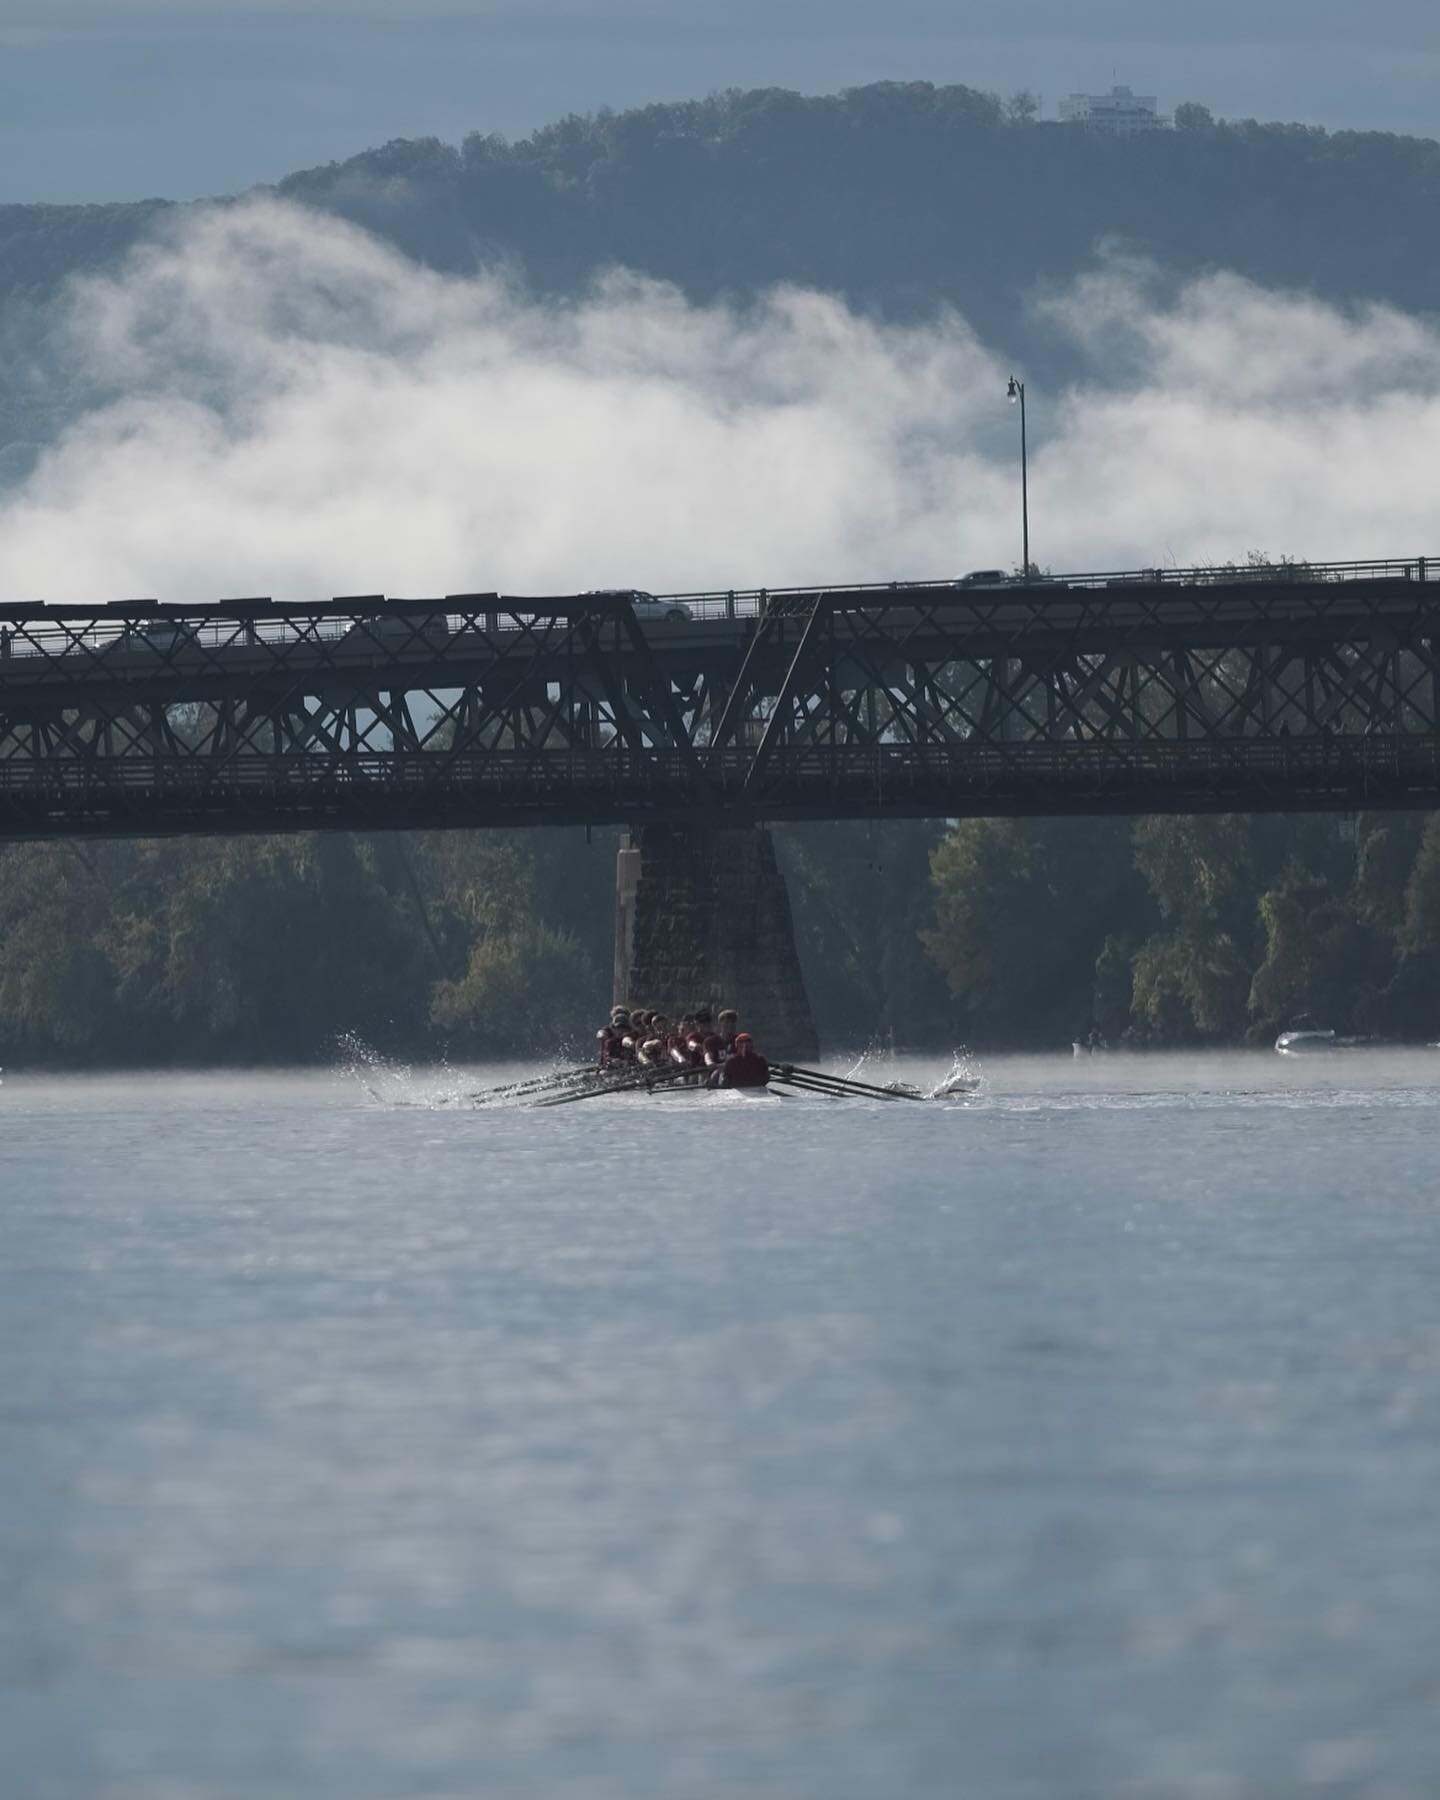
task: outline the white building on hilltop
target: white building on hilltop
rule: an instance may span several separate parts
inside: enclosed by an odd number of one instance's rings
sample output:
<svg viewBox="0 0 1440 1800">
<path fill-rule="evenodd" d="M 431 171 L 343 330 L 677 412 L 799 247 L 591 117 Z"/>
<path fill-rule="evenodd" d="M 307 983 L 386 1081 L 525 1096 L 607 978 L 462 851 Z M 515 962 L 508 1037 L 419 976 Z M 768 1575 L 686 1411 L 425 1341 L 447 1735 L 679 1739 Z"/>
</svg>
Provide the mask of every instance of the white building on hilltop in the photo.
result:
<svg viewBox="0 0 1440 1800">
<path fill-rule="evenodd" d="M 1118 135 L 1169 128 L 1172 122 L 1168 115 L 1159 115 L 1156 96 L 1137 95 L 1126 85 L 1116 85 L 1105 95 L 1072 94 L 1059 103 L 1059 114 L 1062 121 L 1083 125 L 1090 129 Z"/>
</svg>

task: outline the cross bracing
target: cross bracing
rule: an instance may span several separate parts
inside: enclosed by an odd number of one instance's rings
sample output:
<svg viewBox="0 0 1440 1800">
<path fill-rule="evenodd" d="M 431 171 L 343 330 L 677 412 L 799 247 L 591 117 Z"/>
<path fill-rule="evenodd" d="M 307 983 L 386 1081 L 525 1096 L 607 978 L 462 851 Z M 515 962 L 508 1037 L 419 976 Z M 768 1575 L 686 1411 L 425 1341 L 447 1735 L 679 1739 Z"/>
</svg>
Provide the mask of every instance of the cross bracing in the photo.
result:
<svg viewBox="0 0 1440 1800">
<path fill-rule="evenodd" d="M 1002 583 L 937 582 L 684 596 L 691 616 L 651 619 L 618 594 L 529 598 L 479 593 L 412 602 L 365 595 L 305 606 L 256 599 L 189 608 L 136 600 L 94 607 L 0 606 L 0 836 L 157 834 L 329 827 L 374 828 L 875 816 L 1428 807 L 1440 802 L 1440 563 L 1400 563 L 1127 574 Z"/>
</svg>

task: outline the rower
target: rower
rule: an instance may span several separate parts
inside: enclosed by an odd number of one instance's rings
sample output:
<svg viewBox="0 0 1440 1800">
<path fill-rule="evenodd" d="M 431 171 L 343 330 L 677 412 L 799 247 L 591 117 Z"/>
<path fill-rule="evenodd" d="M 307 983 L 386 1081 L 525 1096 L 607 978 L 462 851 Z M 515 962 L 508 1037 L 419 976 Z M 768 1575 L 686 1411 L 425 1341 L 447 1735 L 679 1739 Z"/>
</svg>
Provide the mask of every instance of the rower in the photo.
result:
<svg viewBox="0 0 1440 1800">
<path fill-rule="evenodd" d="M 733 1052 L 707 1080 L 707 1086 L 726 1088 L 765 1087 L 771 1079 L 768 1061 L 755 1050 L 753 1039 L 749 1033 L 741 1032 L 736 1035 Z"/>
<path fill-rule="evenodd" d="M 738 1013 L 733 1009 L 722 1009 L 718 1016 L 718 1031 L 727 1054 L 733 1049 L 739 1029 Z"/>
</svg>

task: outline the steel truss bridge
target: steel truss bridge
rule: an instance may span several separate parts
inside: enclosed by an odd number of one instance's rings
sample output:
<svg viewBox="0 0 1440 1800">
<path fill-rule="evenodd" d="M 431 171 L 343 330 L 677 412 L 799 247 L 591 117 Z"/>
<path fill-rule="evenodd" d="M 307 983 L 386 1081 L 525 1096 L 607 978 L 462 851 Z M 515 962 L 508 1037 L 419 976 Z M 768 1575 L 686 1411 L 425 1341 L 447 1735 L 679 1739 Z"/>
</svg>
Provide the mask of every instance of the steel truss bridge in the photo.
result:
<svg viewBox="0 0 1440 1800">
<path fill-rule="evenodd" d="M 0 837 L 155 835 L 291 829 L 745 821 L 814 818 L 1436 807 L 1440 796 L 1440 560 L 1087 575 L 1021 582 L 960 581 L 681 595 L 652 608 L 615 593 L 530 599 L 481 592 L 420 601 L 355 596 L 302 606 L 255 598 L 192 608 L 132 600 L 88 607 L 0 606 Z"/>
</svg>

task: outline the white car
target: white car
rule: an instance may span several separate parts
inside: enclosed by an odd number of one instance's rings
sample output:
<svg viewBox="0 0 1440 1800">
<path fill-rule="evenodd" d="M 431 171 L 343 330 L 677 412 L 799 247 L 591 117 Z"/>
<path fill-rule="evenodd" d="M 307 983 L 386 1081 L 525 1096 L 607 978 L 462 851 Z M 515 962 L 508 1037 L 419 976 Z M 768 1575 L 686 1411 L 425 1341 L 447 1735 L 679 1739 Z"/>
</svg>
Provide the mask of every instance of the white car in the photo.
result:
<svg viewBox="0 0 1440 1800">
<path fill-rule="evenodd" d="M 629 601 L 637 619 L 642 624 L 658 621 L 688 621 L 694 618 L 690 608 L 681 601 L 661 599 L 644 590 L 622 589 L 586 590 L 586 597 L 623 599 Z"/>
</svg>

